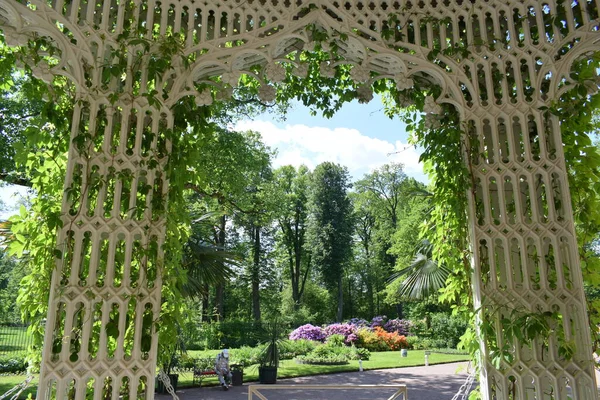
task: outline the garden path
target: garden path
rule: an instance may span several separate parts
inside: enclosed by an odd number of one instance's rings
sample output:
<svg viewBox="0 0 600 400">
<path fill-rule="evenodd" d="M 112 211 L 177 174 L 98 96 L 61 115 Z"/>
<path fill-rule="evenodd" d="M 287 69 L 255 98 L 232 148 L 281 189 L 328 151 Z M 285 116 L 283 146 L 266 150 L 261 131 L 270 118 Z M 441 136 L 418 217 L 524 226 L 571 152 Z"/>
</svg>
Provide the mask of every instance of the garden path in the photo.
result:
<svg viewBox="0 0 600 400">
<path fill-rule="evenodd" d="M 350 372 L 284 379 L 278 379 L 278 383 L 285 384 L 313 384 L 336 385 L 379 384 L 406 384 L 408 389 L 408 399 L 413 400 L 450 400 L 464 382 L 467 375 L 466 370 L 466 362 L 435 365 L 427 367 L 413 367 L 366 371 L 362 372 Z M 339 400 L 365 400 L 386 399 L 393 394 L 394 390 L 384 388 L 376 390 L 350 390 L 307 391 L 303 393 L 299 391 L 279 390 L 267 391 L 264 396 L 271 400 L 291 400 L 308 399 Z M 243 386 L 233 387 L 228 391 L 222 391 L 220 387 L 212 387 L 181 389 L 177 393 L 181 400 L 244 400 L 248 398 L 248 386 L 254 383 L 248 383 Z M 155 399 L 168 400 L 171 396 L 157 395 Z"/>
</svg>

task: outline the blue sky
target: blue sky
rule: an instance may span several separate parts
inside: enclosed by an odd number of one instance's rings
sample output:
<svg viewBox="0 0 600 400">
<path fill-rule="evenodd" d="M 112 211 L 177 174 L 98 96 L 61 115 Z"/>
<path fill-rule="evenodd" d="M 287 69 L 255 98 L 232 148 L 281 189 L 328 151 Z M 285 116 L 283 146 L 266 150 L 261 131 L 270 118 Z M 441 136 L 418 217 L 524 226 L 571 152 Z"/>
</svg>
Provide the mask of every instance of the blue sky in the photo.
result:
<svg viewBox="0 0 600 400">
<path fill-rule="evenodd" d="M 356 101 L 346 104 L 330 119 L 319 116 L 311 116 L 308 109 L 300 105 L 294 107 L 289 113 L 285 121 L 277 121 L 267 114 L 237 124 L 235 128 L 243 130 L 250 129 L 260 132 L 266 145 L 277 150 L 278 154 L 274 161 L 274 167 L 289 164 L 297 166 L 304 164 L 312 169 L 322 161 L 331 161 L 344 165 L 348 168 L 353 180 L 360 179 L 363 175 L 384 164 L 391 162 L 398 162 L 404 164 L 406 174 L 426 183 L 427 180 L 418 161 L 420 150 L 406 144 L 408 137 L 404 124 L 397 119 L 389 119 L 383 112 L 383 106 L 379 97 L 375 97 L 369 104 L 360 104 Z M 13 209 L 17 208 L 18 198 L 15 193 L 25 194 L 25 189 L 17 187 L 0 187 L 0 200 Z M 0 217 L 5 217 L 13 212 L 0 212 Z"/>
<path fill-rule="evenodd" d="M 312 169 L 322 161 L 332 161 L 347 166 L 353 179 L 358 179 L 375 168 L 390 162 L 398 162 L 405 165 L 405 173 L 423 182 L 427 180 L 418 161 L 420 150 L 408 145 L 406 126 L 398 119 L 390 119 L 384 115 L 381 99 L 377 97 L 368 104 L 348 103 L 330 119 L 311 115 L 306 107 L 298 106 L 291 111 L 285 121 L 275 121 L 268 115 L 263 115 L 251 120 L 240 122 L 235 127 L 240 130 L 251 129 L 261 133 L 265 144 L 279 151 L 274 163 L 275 167 L 287 164 L 298 165 L 303 163 Z"/>
</svg>

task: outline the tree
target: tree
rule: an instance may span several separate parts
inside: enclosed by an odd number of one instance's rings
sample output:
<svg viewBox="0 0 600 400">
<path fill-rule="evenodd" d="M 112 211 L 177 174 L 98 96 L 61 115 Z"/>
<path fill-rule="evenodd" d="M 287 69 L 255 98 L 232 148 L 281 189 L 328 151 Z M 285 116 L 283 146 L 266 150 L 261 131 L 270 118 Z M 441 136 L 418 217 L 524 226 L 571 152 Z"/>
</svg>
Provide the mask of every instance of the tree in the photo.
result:
<svg viewBox="0 0 600 400">
<path fill-rule="evenodd" d="M 343 278 L 345 267 L 351 257 L 353 224 L 352 220 L 352 205 L 347 192 L 350 187 L 348 169 L 339 165 L 329 162 L 324 162 L 316 167 L 312 176 L 312 188 L 310 196 L 310 206 L 311 216 L 309 228 L 309 244 L 312 250 L 314 265 L 318 267 L 323 279 L 324 284 L 331 293 L 337 293 L 337 308 L 336 319 L 341 322 L 343 315 Z"/>
<path fill-rule="evenodd" d="M 355 187 L 357 192 L 355 212 L 363 218 L 371 217 L 372 223 L 367 236 L 364 224 L 358 226 L 357 233 L 364 251 L 368 245 L 368 254 L 364 254 L 365 270 L 362 274 L 365 278 L 368 293 L 373 297 L 369 301 L 374 303 L 378 315 L 381 311 L 380 292 L 385 288 L 385 282 L 392 272 L 399 254 L 391 251 L 393 244 L 392 239 L 398 230 L 403 229 L 401 220 L 410 212 L 409 207 L 412 190 L 424 186 L 411 178 L 407 177 L 403 170 L 403 165 L 399 163 L 388 163 L 370 173 L 366 174 L 362 179 L 356 182 Z M 396 306 L 398 314 L 402 314 L 402 306 L 398 302 Z M 418 229 L 411 233 L 414 237 L 418 237 Z M 412 255 L 413 247 L 408 254 Z"/>
<path fill-rule="evenodd" d="M 252 297 L 252 317 L 257 321 L 261 319 L 260 296 L 261 270 L 266 269 L 264 263 L 266 249 L 263 243 L 264 234 L 269 234 L 269 227 L 274 216 L 273 211 L 274 206 L 270 191 L 273 174 L 270 163 L 270 152 L 262 143 L 259 136 L 258 140 L 252 142 L 251 147 L 254 151 L 254 160 L 245 194 L 247 206 L 245 211 L 237 214 L 237 221 L 239 225 L 243 226 L 251 243 L 251 256 L 252 260 L 248 268 L 250 277 Z"/>
<path fill-rule="evenodd" d="M 374 234 L 376 223 L 376 219 L 372 203 L 374 199 L 370 193 L 366 192 L 359 193 L 353 192 L 351 198 L 353 199 L 354 211 L 355 231 L 357 238 L 357 246 L 354 248 L 356 269 L 359 276 L 366 289 L 366 298 L 368 305 L 368 315 L 373 316 L 379 313 L 379 295 L 375 301 L 377 282 L 379 279 L 380 265 L 373 255 L 375 251 Z"/>
<path fill-rule="evenodd" d="M 200 141 L 198 151 L 202 156 L 195 159 L 193 181 L 188 183 L 187 187 L 195 192 L 206 204 L 206 210 L 215 215 L 211 241 L 214 246 L 221 250 L 227 249 L 227 228 L 235 216 L 249 228 L 251 238 L 258 238 L 258 244 L 260 248 L 260 228 L 265 211 L 261 193 L 265 184 L 264 180 L 271 174 L 270 165 L 271 152 L 261 141 L 259 134 L 251 131 L 245 132 L 229 131 L 215 124 L 212 130 L 204 133 L 204 139 Z M 259 306 L 259 277 L 258 262 L 251 266 L 251 278 L 253 290 L 253 308 L 255 317 L 260 315 Z M 224 316 L 223 300 L 224 292 L 224 282 L 216 285 L 215 304 L 219 320 Z M 203 300 L 203 308 L 208 308 L 208 298 Z M 260 250 L 255 247 L 255 254 L 259 258 Z M 252 240 L 256 247 L 257 242 Z"/>
<path fill-rule="evenodd" d="M 284 249 L 287 267 L 291 283 L 293 307 L 295 311 L 299 310 L 306 283 L 311 267 L 311 251 L 305 245 L 308 220 L 308 193 L 310 182 L 310 172 L 306 166 L 300 166 L 297 171 L 293 166 L 283 166 L 275 171 L 274 186 L 275 196 L 278 200 L 279 206 L 277 210 L 277 223 L 279 230 L 279 242 Z"/>
<path fill-rule="evenodd" d="M 395 230 L 398 224 L 399 213 L 404 203 L 406 192 L 406 188 L 409 187 L 411 179 L 407 177 L 403 170 L 403 165 L 399 163 L 388 163 L 370 173 L 365 175 L 363 179 L 357 181 L 355 185 L 357 192 L 367 192 L 372 193 L 384 213 L 382 217 L 382 221 L 386 221 L 386 225 L 389 225 L 392 230 Z"/>
<path fill-rule="evenodd" d="M 376 218 L 376 225 L 373 233 L 375 237 L 377 255 L 383 263 L 387 264 L 390 268 L 395 264 L 395 256 L 388 252 L 391 246 L 391 238 L 394 234 L 398 226 L 398 221 L 407 201 L 408 191 L 418 183 L 413 179 L 407 177 L 403 170 L 403 165 L 399 163 L 388 163 L 370 173 L 365 175 L 362 179 L 356 182 L 355 186 L 357 193 L 365 193 L 370 195 L 370 207 L 371 211 Z"/>
</svg>

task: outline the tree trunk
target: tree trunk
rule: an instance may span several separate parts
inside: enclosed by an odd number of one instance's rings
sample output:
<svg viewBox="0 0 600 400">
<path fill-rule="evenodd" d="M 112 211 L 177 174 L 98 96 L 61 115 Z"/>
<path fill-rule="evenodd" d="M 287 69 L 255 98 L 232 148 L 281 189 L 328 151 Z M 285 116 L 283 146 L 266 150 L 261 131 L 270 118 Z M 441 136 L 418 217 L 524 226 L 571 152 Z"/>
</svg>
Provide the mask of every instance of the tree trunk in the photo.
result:
<svg viewBox="0 0 600 400">
<path fill-rule="evenodd" d="M 202 295 L 202 322 L 207 322 L 210 320 L 209 309 L 209 288 L 208 284 L 203 285 L 204 289 Z"/>
<path fill-rule="evenodd" d="M 352 282 L 350 278 L 347 278 L 348 284 L 348 312 L 350 316 L 353 316 L 353 306 L 352 287 Z"/>
<path fill-rule="evenodd" d="M 397 303 L 396 306 L 397 314 L 399 319 L 403 319 L 403 304 L 401 303 Z"/>
<path fill-rule="evenodd" d="M 374 298 L 373 283 L 371 278 L 368 272 L 367 276 L 367 280 L 366 284 L 367 288 L 367 295 L 368 299 L 369 315 L 375 316 L 375 303 Z"/>
<path fill-rule="evenodd" d="M 217 284 L 215 298 L 216 313 L 213 318 L 217 321 L 219 321 L 223 320 L 224 314 L 224 304 L 223 306 L 224 300 L 224 286 L 222 283 L 218 285 Z"/>
<path fill-rule="evenodd" d="M 337 322 L 341 322 L 342 321 L 343 313 L 343 281 L 341 273 L 338 279 L 338 303 L 336 320 Z"/>
<path fill-rule="evenodd" d="M 216 318 L 218 320 L 222 320 L 224 316 L 224 284 L 219 284 L 216 289 L 215 304 L 217 313 Z M 226 226 L 227 218 L 224 214 L 220 219 L 220 223 L 219 230 L 217 237 L 217 246 L 221 249 L 225 249 L 226 235 Z"/>
<path fill-rule="evenodd" d="M 261 226 L 253 226 L 252 229 L 254 238 L 253 251 L 253 265 L 251 274 L 252 296 L 252 307 L 253 317 L 255 321 L 259 321 L 261 319 L 260 302 L 259 287 L 260 253 L 261 249 L 260 234 Z"/>
</svg>

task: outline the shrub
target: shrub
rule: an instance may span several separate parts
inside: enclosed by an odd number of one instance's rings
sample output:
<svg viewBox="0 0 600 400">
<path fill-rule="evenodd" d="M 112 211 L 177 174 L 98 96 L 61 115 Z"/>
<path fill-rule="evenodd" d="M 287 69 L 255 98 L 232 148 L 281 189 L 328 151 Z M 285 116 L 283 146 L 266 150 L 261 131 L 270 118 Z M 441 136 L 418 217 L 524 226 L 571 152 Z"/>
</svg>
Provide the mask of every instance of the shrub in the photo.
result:
<svg viewBox="0 0 600 400">
<path fill-rule="evenodd" d="M 8 373 L 17 374 L 26 372 L 28 365 L 27 361 L 26 361 L 24 356 L 15 356 L 11 357 L 6 357 L 0 358 L 0 373 L 6 374 Z"/>
<path fill-rule="evenodd" d="M 379 339 L 385 343 L 391 351 L 397 350 L 408 347 L 408 343 L 406 341 L 406 336 L 400 335 L 396 332 L 391 333 L 386 331 L 380 327 L 375 327 L 375 333 Z"/>
<path fill-rule="evenodd" d="M 411 326 L 411 321 L 402 319 L 393 319 L 388 321 L 384 324 L 383 329 L 388 332 L 396 332 L 400 335 L 406 336 L 409 334 Z"/>
<path fill-rule="evenodd" d="M 357 348 L 353 346 L 352 347 L 351 360 L 369 360 L 370 358 L 370 352 L 368 349 L 364 348 Z"/>
<path fill-rule="evenodd" d="M 344 346 L 345 339 L 343 335 L 338 334 L 334 334 L 332 335 L 327 337 L 326 342 L 324 342 L 328 345 L 333 346 Z"/>
<path fill-rule="evenodd" d="M 245 367 L 251 365 L 259 363 L 259 360 L 261 351 L 261 347 L 254 347 L 244 346 L 237 349 L 231 349 L 231 364 L 240 364 Z"/>
<path fill-rule="evenodd" d="M 300 339 L 296 340 L 285 340 L 281 342 L 280 349 L 280 359 L 292 359 L 296 357 L 301 355 L 305 355 L 311 352 L 318 344 L 318 342 L 310 340 L 304 339 Z"/>
<path fill-rule="evenodd" d="M 420 337 L 416 336 L 408 336 L 406 337 L 407 347 L 409 349 L 418 349 L 421 347 L 418 347 L 422 339 Z"/>
<path fill-rule="evenodd" d="M 332 355 L 325 357 L 316 356 L 311 354 L 300 356 L 296 358 L 297 362 L 301 364 L 329 365 L 341 365 L 348 364 L 348 360 L 345 356 L 341 355 Z"/>
<path fill-rule="evenodd" d="M 197 361 L 197 359 L 192 357 L 185 353 L 179 356 L 176 367 L 181 369 L 184 370 L 192 370 L 194 367 Z"/>
<path fill-rule="evenodd" d="M 367 321 L 363 319 L 359 318 L 353 318 L 349 320 L 348 323 L 357 327 L 357 328 L 370 326 L 370 323 Z"/>
<path fill-rule="evenodd" d="M 430 322 L 431 339 L 435 341 L 434 348 L 455 348 L 459 342 L 467 327 L 467 323 L 458 317 L 454 316 L 450 316 L 444 313 L 432 314 Z"/>
<path fill-rule="evenodd" d="M 358 339 L 356 345 L 356 346 L 360 348 L 364 348 L 370 351 L 385 351 L 390 350 L 386 343 L 381 340 L 376 333 L 368 328 L 360 328 L 357 332 Z"/>
<path fill-rule="evenodd" d="M 343 337 L 343 343 L 350 344 L 357 340 L 356 333 L 357 328 L 355 325 L 344 323 L 335 323 L 337 324 L 332 324 L 325 327 L 324 330 L 326 336 L 329 337 L 333 335 L 339 335 Z"/>
<path fill-rule="evenodd" d="M 290 333 L 289 338 L 291 340 L 296 340 L 303 339 L 317 341 L 323 341 L 326 337 L 326 335 L 322 328 L 310 324 L 306 324 L 299 327 Z"/>
<path fill-rule="evenodd" d="M 346 354 L 346 350 L 345 346 L 341 346 L 332 344 L 325 344 L 316 347 L 313 351 L 308 354 L 309 355 L 319 357 L 337 356 L 340 355 L 344 356 Z"/>
<path fill-rule="evenodd" d="M 333 335 L 328 338 L 326 343 L 321 345 L 317 345 L 311 352 L 304 356 L 298 356 L 297 359 L 300 363 L 325 364 L 333 364 L 346 363 L 350 360 L 357 360 L 360 358 L 367 361 L 370 356 L 370 352 L 365 349 L 358 349 L 354 346 L 346 346 L 344 343 L 344 337 L 341 335 Z"/>
<path fill-rule="evenodd" d="M 377 326 L 382 326 L 386 323 L 387 319 L 387 316 L 383 315 L 384 316 L 375 316 L 372 320 L 370 326 L 372 328 L 379 327 Z"/>
<path fill-rule="evenodd" d="M 420 337 L 427 336 L 428 334 L 427 325 L 425 321 L 426 320 L 411 320 L 411 324 L 410 333 L 413 335 Z"/>
</svg>

